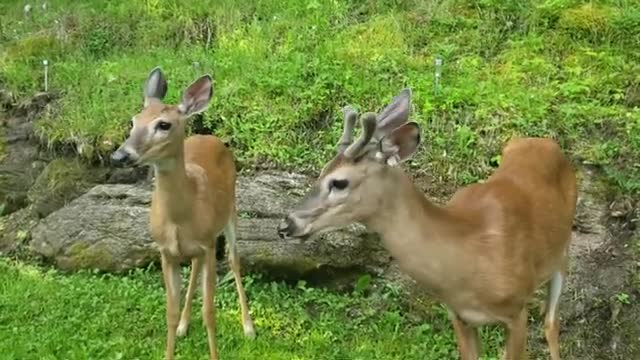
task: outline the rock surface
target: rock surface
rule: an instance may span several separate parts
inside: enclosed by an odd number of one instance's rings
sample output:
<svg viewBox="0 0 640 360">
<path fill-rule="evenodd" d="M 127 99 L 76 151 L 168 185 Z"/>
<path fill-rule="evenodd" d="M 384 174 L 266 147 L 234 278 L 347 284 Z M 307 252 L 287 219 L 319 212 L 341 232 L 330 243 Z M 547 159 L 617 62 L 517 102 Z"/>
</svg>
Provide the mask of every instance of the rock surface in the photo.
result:
<svg viewBox="0 0 640 360">
<path fill-rule="evenodd" d="M 120 271 L 145 265 L 157 258 L 157 253 L 148 234 L 148 223 L 149 189 L 127 185 L 98 185 L 91 190 L 45 218 L 33 229 L 31 247 L 39 254 L 54 261 L 58 267 L 66 270 L 85 269 L 96 269 L 108 271 Z"/>
<path fill-rule="evenodd" d="M 304 192 L 308 179 L 301 175 L 275 172 L 261 174 L 255 177 L 239 177 L 238 182 L 238 249 L 245 269 L 256 271 L 265 271 L 277 276 L 299 276 L 315 272 L 353 269 L 374 271 L 388 263 L 388 256 L 375 236 L 366 233 L 362 226 L 353 226 L 347 229 L 314 237 L 304 242 L 278 239 L 276 228 L 283 216 Z M 86 193 L 44 219 L 33 229 L 31 245 L 36 252 L 54 261 L 58 267 L 68 270 L 90 268 L 116 272 L 142 266 L 157 260 L 158 252 L 148 233 L 148 220 L 151 188 L 147 185 L 117 184 L 97 185 Z"/>
<path fill-rule="evenodd" d="M 28 199 L 33 209 L 35 215 L 41 218 L 45 217 L 88 190 L 93 185 L 105 179 L 106 169 L 92 169 L 77 159 L 57 158 L 47 164 L 27 193 Z"/>
<path fill-rule="evenodd" d="M 45 166 L 46 164 L 43 160 L 39 150 L 39 144 L 33 132 L 33 120 L 47 105 L 55 96 L 47 93 L 40 93 L 15 105 L 13 95 L 5 91 L 0 91 L 0 215 L 6 215 L 28 206 L 27 192 Z"/>
<path fill-rule="evenodd" d="M 37 220 L 29 206 L 18 210 L 8 215 L 0 217 L 0 256 L 7 254 L 14 254 L 21 247 L 27 243 L 29 239 L 31 229 L 37 224 Z"/>
<path fill-rule="evenodd" d="M 4 125 L 0 127 L 0 215 L 7 215 L 28 205 L 27 192 L 46 164 L 41 160 L 37 145 L 32 135 L 32 123 L 22 118 L 10 118 L 5 121 Z"/>
</svg>

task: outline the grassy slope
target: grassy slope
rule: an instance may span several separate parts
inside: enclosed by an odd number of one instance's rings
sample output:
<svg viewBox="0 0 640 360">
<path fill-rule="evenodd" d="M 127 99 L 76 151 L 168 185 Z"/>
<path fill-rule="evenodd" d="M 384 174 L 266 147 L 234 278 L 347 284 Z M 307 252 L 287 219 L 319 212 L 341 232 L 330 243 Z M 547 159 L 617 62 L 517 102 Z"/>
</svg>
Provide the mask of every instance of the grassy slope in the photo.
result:
<svg viewBox="0 0 640 360">
<path fill-rule="evenodd" d="M 349 102 L 364 110 L 377 110 L 405 85 L 414 88 L 414 118 L 423 125 L 426 146 L 413 164 L 433 177 L 436 185 L 459 185 L 477 180 L 489 172 L 504 141 L 514 135 L 549 135 L 558 138 L 575 159 L 604 166 L 610 180 L 625 192 L 640 192 L 640 74 L 640 4 L 630 0 L 464 1 L 376 0 L 326 1 L 268 0 L 240 2 L 221 0 L 212 5 L 199 1 L 50 1 L 46 14 L 37 6 L 30 21 L 21 16 L 23 2 L 12 0 L 0 3 L 0 82 L 20 94 L 28 95 L 42 87 L 41 59 L 51 60 L 51 88 L 63 94 L 59 107 L 39 126 L 42 137 L 54 144 L 73 142 L 90 158 L 109 150 L 124 137 L 130 116 L 140 107 L 142 81 L 153 66 L 162 65 L 170 80 L 169 98 L 176 101 L 182 88 L 202 72 L 212 72 L 216 82 L 215 101 L 204 122 L 218 134 L 230 139 L 238 156 L 244 163 L 267 160 L 281 166 L 316 169 L 332 151 L 341 127 L 339 109 Z M 437 54 L 445 59 L 439 94 L 434 94 L 434 59 Z"/>
<path fill-rule="evenodd" d="M 258 336 L 255 341 L 245 340 L 242 332 L 235 288 L 232 281 L 219 285 L 217 294 L 218 346 L 223 358 L 232 360 L 253 359 L 286 360 L 319 359 L 417 359 L 441 359 L 454 357 L 455 346 L 446 315 L 440 308 L 431 319 L 411 320 L 404 315 L 397 289 L 382 287 L 366 296 L 347 294 L 341 295 L 302 286 L 291 288 L 282 284 L 260 282 L 248 276 L 245 281 Z M 126 277 L 82 273 L 64 276 L 55 272 L 0 259 L 0 351 L 2 360 L 55 359 L 110 359 L 146 359 L 162 357 L 165 333 L 164 316 L 164 298 L 159 271 L 138 271 Z M 178 342 L 178 359 L 203 359 L 207 357 L 207 341 L 199 310 L 201 298 L 197 295 L 189 335 Z M 486 333 L 488 353 L 486 359 L 496 358 L 496 333 Z"/>
</svg>

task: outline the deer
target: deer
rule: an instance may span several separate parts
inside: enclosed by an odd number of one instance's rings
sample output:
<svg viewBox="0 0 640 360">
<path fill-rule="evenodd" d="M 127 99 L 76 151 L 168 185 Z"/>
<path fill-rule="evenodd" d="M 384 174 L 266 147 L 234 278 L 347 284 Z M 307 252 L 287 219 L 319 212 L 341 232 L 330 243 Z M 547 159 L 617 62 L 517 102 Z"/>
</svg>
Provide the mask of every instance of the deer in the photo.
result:
<svg viewBox="0 0 640 360">
<path fill-rule="evenodd" d="M 399 165 L 412 158 L 421 143 L 421 129 L 417 121 L 409 121 L 411 106 L 411 88 L 404 88 L 380 113 L 366 112 L 360 116 L 350 104 L 343 108 L 344 118 L 343 133 L 337 145 L 336 154 L 324 166 L 306 194 L 287 214 L 277 228 L 280 238 L 304 241 L 314 235 L 343 228 L 356 222 L 380 236 L 383 245 L 402 271 L 446 306 L 455 334 L 458 353 L 462 360 L 478 359 L 482 349 L 477 327 L 490 324 L 501 324 L 507 336 L 502 359 L 519 359 L 527 357 L 527 301 L 533 298 L 534 291 L 546 284 L 548 290 L 543 310 L 545 336 L 552 360 L 560 360 L 558 301 L 567 276 L 568 254 L 577 199 L 575 172 L 557 142 L 549 138 L 513 137 L 502 149 L 501 161 L 497 169 L 484 181 L 459 188 L 444 205 L 440 205 L 428 199 Z M 353 131 L 359 115 L 362 134 L 353 142 Z"/>
<path fill-rule="evenodd" d="M 218 236 L 223 234 L 228 245 L 228 260 L 234 277 L 240 305 L 242 323 L 245 336 L 252 339 L 255 333 L 247 302 L 247 297 L 242 283 L 241 270 L 236 241 L 236 175 L 234 155 L 222 140 L 213 135 L 195 135 L 185 138 L 187 122 L 195 114 L 203 113 L 208 107 L 213 94 L 213 80 L 209 74 L 202 75 L 185 89 L 179 104 L 175 105 L 163 103 L 168 88 L 166 79 L 160 67 L 155 67 L 149 74 L 144 84 L 142 110 L 132 117 L 130 134 L 111 156 L 113 163 L 124 165 L 151 165 L 155 176 L 150 209 L 150 235 L 159 248 L 166 298 L 166 324 L 167 328 L 165 358 L 170 360 L 175 358 L 176 336 L 184 336 L 188 330 L 192 304 L 200 272 L 202 272 L 202 286 L 203 296 L 202 315 L 207 334 L 210 359 L 218 359 L 215 331 L 215 305 L 214 301 L 217 278 L 216 271 L 216 243 Z M 181 288 L 180 264 L 191 260 L 191 270 L 183 309 L 180 314 Z"/>
</svg>

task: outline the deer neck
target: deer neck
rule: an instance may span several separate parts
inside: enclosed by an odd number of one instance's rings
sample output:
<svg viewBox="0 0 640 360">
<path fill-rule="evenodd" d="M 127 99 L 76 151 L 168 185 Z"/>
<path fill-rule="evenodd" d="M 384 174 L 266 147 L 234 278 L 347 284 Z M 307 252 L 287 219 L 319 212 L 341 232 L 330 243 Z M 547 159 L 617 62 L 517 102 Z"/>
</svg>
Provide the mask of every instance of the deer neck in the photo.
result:
<svg viewBox="0 0 640 360">
<path fill-rule="evenodd" d="M 456 232 L 465 231 L 459 220 L 452 214 L 445 209 L 429 201 L 425 196 L 412 182 L 404 172 L 394 169 L 388 179 L 384 199 L 380 202 L 381 206 L 370 218 L 364 221 L 365 225 L 380 235 L 384 245 L 396 261 L 400 268 L 422 285 L 427 287 L 437 295 L 443 295 L 450 286 L 455 286 L 455 279 L 453 275 L 459 272 L 460 262 Z M 445 275 L 448 280 L 443 282 Z"/>
<path fill-rule="evenodd" d="M 194 196 L 193 185 L 187 174 L 183 151 L 180 151 L 176 156 L 154 164 L 155 178 L 155 194 L 154 199 L 162 209 L 165 209 L 165 214 L 173 220 L 178 221 L 183 218 L 190 216 Z"/>
</svg>

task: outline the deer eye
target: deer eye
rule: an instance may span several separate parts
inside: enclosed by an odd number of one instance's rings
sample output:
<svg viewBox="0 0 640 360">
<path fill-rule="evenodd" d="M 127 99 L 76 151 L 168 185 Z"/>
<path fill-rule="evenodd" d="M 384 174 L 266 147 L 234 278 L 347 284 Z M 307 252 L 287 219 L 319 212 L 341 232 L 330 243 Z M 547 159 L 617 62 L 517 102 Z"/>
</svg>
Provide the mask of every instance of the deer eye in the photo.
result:
<svg viewBox="0 0 640 360">
<path fill-rule="evenodd" d="M 156 126 L 156 129 L 163 130 L 161 131 L 166 131 L 170 129 L 172 125 L 171 123 L 164 121 L 159 121 Z"/>
<path fill-rule="evenodd" d="M 336 179 L 332 180 L 331 180 L 329 184 L 329 191 L 333 190 L 334 189 L 339 190 L 343 190 L 348 187 L 349 181 L 345 179 L 340 180 Z"/>
</svg>

